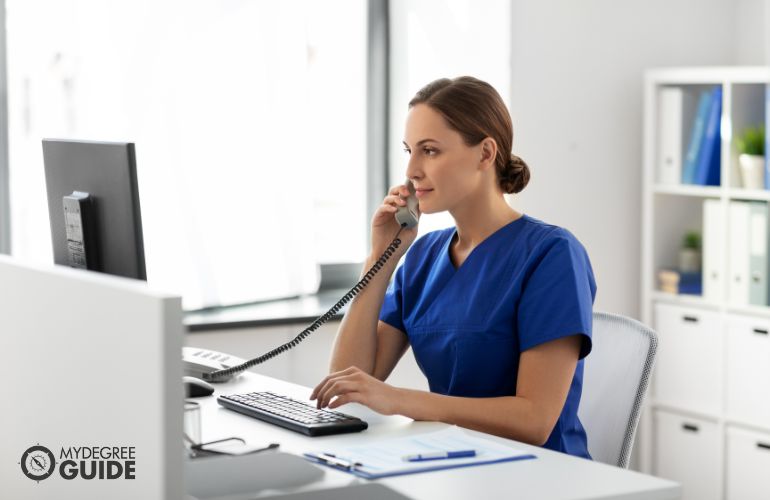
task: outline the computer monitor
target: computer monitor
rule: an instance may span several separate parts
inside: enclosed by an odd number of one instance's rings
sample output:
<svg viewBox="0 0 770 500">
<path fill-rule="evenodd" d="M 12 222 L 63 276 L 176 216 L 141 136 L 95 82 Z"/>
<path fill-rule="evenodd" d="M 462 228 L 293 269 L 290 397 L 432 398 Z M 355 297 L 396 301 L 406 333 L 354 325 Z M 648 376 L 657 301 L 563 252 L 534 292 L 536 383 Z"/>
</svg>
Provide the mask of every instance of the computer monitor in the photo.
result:
<svg viewBox="0 0 770 500">
<path fill-rule="evenodd" d="M 87 269 L 124 277 L 146 280 L 146 274 L 134 144 L 125 142 L 105 142 L 52 139 L 43 139 L 43 151 L 50 223 L 55 263 L 72 267 Z"/>
</svg>

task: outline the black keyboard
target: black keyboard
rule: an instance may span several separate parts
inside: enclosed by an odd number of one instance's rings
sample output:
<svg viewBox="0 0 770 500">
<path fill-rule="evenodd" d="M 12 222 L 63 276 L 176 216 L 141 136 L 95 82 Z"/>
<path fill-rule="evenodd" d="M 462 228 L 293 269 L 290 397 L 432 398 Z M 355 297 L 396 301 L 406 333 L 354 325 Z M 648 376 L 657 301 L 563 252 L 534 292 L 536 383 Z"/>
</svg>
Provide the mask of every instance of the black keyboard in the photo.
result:
<svg viewBox="0 0 770 500">
<path fill-rule="evenodd" d="M 313 405 L 269 392 L 255 392 L 244 394 L 219 396 L 217 402 L 224 407 L 261 420 L 310 436 L 317 436 L 364 431 L 369 426 L 366 422 L 356 417 L 333 411 L 318 409 Z"/>
</svg>

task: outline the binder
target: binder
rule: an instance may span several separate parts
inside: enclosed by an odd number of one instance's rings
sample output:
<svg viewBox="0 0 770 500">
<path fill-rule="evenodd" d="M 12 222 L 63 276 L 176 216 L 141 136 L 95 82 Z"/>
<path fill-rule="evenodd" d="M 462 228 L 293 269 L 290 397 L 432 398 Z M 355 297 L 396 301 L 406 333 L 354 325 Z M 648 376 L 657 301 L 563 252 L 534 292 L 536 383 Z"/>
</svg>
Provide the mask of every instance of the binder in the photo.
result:
<svg viewBox="0 0 770 500">
<path fill-rule="evenodd" d="M 735 305 L 744 305 L 749 304 L 749 230 L 750 206 L 748 202 L 738 201 L 731 201 L 729 207 L 729 273 L 728 296 L 729 302 Z"/>
<path fill-rule="evenodd" d="M 720 131 L 722 104 L 722 91 L 721 87 L 715 87 L 710 94 L 710 99 L 709 110 L 703 132 L 703 136 L 698 153 L 693 184 L 718 186 L 720 182 L 721 146 L 721 135 Z"/>
<path fill-rule="evenodd" d="M 685 151 L 685 138 L 687 130 L 694 113 L 695 103 L 694 94 L 685 91 L 679 87 L 665 87 L 660 92 L 658 114 L 658 126 L 659 142 L 657 163 L 658 167 L 658 174 L 657 181 L 661 184 L 680 184 L 682 180 L 682 169 Z"/>
<path fill-rule="evenodd" d="M 507 446 L 491 440 L 473 436 L 455 426 L 441 431 L 393 439 L 384 439 L 362 444 L 305 453 L 305 459 L 347 472 L 363 478 L 370 479 L 456 468 L 537 458 L 533 453 Z M 412 462 L 403 460 L 405 456 L 438 451 L 449 451 L 451 450 L 474 450 L 477 454 L 472 457 L 442 459 Z"/>
<path fill-rule="evenodd" d="M 692 127 L 686 155 L 685 156 L 682 180 L 682 184 L 694 184 L 695 170 L 697 164 L 698 156 L 706 122 L 710 110 L 711 96 L 710 91 L 705 91 L 700 94 L 696 115 Z"/>
<path fill-rule="evenodd" d="M 750 202 L 749 241 L 749 276 L 750 280 L 749 287 L 749 304 L 763 306 L 768 304 L 768 204 L 764 202 Z"/>
<path fill-rule="evenodd" d="M 702 268 L 703 297 L 708 301 L 721 302 L 723 298 L 725 283 L 724 279 L 725 273 L 723 269 L 724 264 L 725 220 L 720 199 L 706 199 L 703 203 L 702 254 L 703 263 Z"/>
</svg>

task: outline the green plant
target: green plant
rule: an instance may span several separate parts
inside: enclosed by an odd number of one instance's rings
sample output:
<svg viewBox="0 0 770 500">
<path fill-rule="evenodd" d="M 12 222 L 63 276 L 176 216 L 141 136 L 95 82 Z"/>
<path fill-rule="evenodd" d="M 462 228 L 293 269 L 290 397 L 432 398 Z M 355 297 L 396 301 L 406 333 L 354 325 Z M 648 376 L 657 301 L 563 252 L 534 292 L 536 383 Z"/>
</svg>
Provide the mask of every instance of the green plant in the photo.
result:
<svg viewBox="0 0 770 500">
<path fill-rule="evenodd" d="M 760 126 L 746 128 L 736 139 L 736 146 L 740 154 L 758 155 L 760 156 L 764 155 L 765 145 L 765 129 L 764 125 L 758 125 Z"/>
<path fill-rule="evenodd" d="M 700 250 L 701 246 L 701 236 L 699 232 L 694 230 L 692 231 L 688 231 L 684 236 L 682 246 L 687 249 Z"/>
</svg>

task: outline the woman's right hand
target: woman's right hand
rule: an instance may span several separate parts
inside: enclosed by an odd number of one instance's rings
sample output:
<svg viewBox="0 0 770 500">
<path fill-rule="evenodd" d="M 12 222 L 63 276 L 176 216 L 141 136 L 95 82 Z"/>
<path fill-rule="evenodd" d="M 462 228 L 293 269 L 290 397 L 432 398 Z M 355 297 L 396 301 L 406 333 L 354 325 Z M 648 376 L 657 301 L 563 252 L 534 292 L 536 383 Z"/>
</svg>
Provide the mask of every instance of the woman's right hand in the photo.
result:
<svg viewBox="0 0 770 500">
<path fill-rule="evenodd" d="M 402 184 L 391 188 L 380 207 L 376 211 L 372 219 L 372 256 L 377 259 L 382 255 L 394 238 L 400 227 L 399 223 L 395 219 L 395 214 L 398 209 L 407 205 L 405 200 L 410 194 L 408 187 Z M 393 257 L 397 260 L 403 255 L 416 238 L 418 226 L 410 228 L 404 228 L 399 235 L 402 242 Z"/>
</svg>

